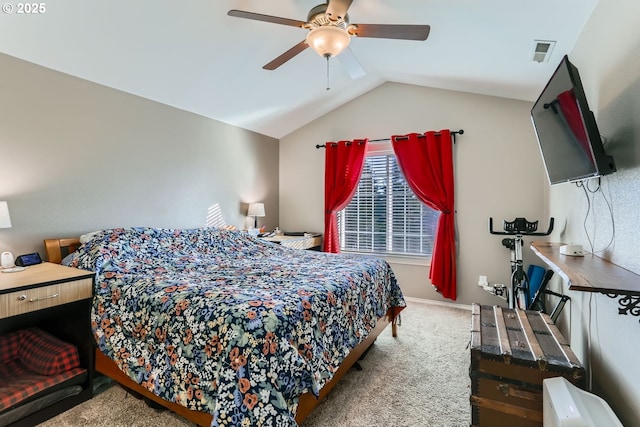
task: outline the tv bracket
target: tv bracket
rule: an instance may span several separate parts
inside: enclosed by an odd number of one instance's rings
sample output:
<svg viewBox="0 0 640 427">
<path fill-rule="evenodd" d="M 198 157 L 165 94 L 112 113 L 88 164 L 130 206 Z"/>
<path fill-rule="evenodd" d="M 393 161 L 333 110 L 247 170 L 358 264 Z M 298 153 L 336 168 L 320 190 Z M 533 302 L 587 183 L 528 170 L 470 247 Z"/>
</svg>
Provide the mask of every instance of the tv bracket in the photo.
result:
<svg viewBox="0 0 640 427">
<path fill-rule="evenodd" d="M 495 231 L 493 228 L 493 218 L 489 218 L 489 233 L 495 235 L 506 235 L 514 237 L 502 239 L 502 245 L 511 251 L 511 285 L 508 296 L 509 308 L 513 308 L 518 305 L 517 296 L 518 292 L 524 292 L 526 296 L 529 291 L 529 280 L 523 267 L 522 250 L 524 236 L 547 236 L 553 231 L 554 223 L 554 218 L 550 217 L 549 226 L 547 231 L 541 232 L 537 231 L 538 227 L 538 221 L 531 222 L 522 217 L 518 217 L 511 221 L 503 220 L 503 231 Z M 530 310 L 534 310 L 546 312 L 543 295 L 553 295 L 560 299 L 550 315 L 554 323 L 567 302 L 570 298 L 568 296 L 556 293 L 546 288 L 553 274 L 552 270 L 548 270 L 545 275 L 542 282 L 533 299 L 526 308 Z"/>
</svg>

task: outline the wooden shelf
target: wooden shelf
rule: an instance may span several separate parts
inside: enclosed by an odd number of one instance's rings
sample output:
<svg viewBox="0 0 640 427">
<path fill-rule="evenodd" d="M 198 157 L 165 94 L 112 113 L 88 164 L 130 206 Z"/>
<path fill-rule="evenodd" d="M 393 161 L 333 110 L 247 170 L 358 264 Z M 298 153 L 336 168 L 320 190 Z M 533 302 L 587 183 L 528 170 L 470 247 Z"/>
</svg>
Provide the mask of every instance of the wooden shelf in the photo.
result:
<svg viewBox="0 0 640 427">
<path fill-rule="evenodd" d="M 582 257 L 569 256 L 560 254 L 559 249 L 563 244 L 537 241 L 531 243 L 532 251 L 540 258 L 556 273 L 566 281 L 570 290 L 593 292 L 598 292 L 608 294 L 640 296 L 640 275 L 625 269 L 595 255 L 587 254 Z"/>
</svg>

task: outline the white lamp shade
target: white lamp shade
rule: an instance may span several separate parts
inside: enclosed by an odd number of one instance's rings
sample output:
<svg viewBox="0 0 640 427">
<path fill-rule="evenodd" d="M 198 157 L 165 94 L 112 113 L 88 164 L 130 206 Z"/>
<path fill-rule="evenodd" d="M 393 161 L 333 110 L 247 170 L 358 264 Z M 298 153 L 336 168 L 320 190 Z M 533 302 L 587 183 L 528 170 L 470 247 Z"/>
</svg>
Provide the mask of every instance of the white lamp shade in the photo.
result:
<svg viewBox="0 0 640 427">
<path fill-rule="evenodd" d="M 9 213 L 7 201 L 0 201 L 0 228 L 11 228 L 12 226 Z"/>
<path fill-rule="evenodd" d="M 346 30 L 335 26 L 320 26 L 309 31 L 306 38 L 306 42 L 320 55 L 324 57 L 329 57 L 336 56 L 349 45 L 350 40 L 350 36 Z"/>
<path fill-rule="evenodd" d="M 259 217 L 263 217 L 265 216 L 265 212 L 264 203 L 250 203 L 248 209 L 248 216 Z"/>
</svg>

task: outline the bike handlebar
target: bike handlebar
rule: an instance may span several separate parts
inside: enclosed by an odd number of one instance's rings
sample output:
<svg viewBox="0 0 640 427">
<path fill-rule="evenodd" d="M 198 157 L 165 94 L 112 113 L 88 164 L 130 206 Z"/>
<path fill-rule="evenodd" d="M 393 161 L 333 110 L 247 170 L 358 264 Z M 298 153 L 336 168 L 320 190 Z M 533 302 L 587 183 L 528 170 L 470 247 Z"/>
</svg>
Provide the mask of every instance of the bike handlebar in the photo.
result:
<svg viewBox="0 0 640 427">
<path fill-rule="evenodd" d="M 490 234 L 499 235 L 516 235 L 539 236 L 547 236 L 553 231 L 554 223 L 554 217 L 550 218 L 548 231 L 544 232 L 537 232 L 538 221 L 530 222 L 524 218 L 520 217 L 511 222 L 503 221 L 503 227 L 504 231 L 493 231 L 493 218 L 489 217 L 489 230 Z"/>
</svg>

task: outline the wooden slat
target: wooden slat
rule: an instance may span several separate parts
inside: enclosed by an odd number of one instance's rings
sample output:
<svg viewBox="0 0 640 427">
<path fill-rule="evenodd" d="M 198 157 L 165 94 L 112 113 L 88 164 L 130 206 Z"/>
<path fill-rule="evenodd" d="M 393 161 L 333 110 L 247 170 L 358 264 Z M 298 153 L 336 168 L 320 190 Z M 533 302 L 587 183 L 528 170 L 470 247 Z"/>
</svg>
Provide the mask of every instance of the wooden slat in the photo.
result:
<svg viewBox="0 0 640 427">
<path fill-rule="evenodd" d="M 504 378 L 484 376 L 478 377 L 478 393 L 472 394 L 483 398 L 495 400 L 524 407 L 533 410 L 542 411 L 543 407 L 543 397 L 541 387 Z"/>
<path fill-rule="evenodd" d="M 571 349 L 568 343 L 562 335 L 557 327 L 550 318 L 549 316 L 544 315 L 543 317 L 546 321 L 545 323 L 548 329 L 549 333 L 553 338 L 565 357 L 566 362 L 574 371 L 574 379 L 580 379 L 576 376 L 582 372 L 582 365 L 581 363 L 575 354 Z M 580 367 L 580 370 L 576 369 Z"/>
<path fill-rule="evenodd" d="M 499 339 L 496 329 L 494 307 L 492 306 L 480 306 L 481 352 L 484 353 L 499 356 L 501 355 L 501 351 Z"/>
<path fill-rule="evenodd" d="M 514 360 L 529 361 L 534 362 L 534 357 L 530 350 L 528 338 L 526 336 L 515 309 L 505 309 L 503 311 L 503 316 L 512 352 L 512 364 Z"/>
<path fill-rule="evenodd" d="M 481 322 L 480 323 L 481 314 L 480 316 L 481 310 L 480 305 L 476 303 L 472 304 L 471 329 L 471 349 L 480 349 L 482 345 Z"/>
<path fill-rule="evenodd" d="M 503 357 L 506 364 L 509 364 L 512 356 L 512 352 L 507 331 L 504 320 L 503 309 L 499 306 L 495 306 L 494 311 L 496 330 L 498 337 L 500 345 L 500 352 Z"/>
<path fill-rule="evenodd" d="M 533 359 L 537 361 L 538 364 L 541 369 L 545 369 L 547 363 L 545 358 L 544 353 L 530 324 L 527 316 L 525 311 L 517 309 L 515 311 L 518 317 L 521 327 L 524 332 L 525 338 L 527 340 L 529 349 L 533 356 Z"/>
<path fill-rule="evenodd" d="M 476 396 L 471 396 L 470 399 L 472 405 L 489 409 L 522 418 L 541 423 L 543 422 L 543 416 L 542 412 L 529 409 L 518 406 Z"/>
</svg>

